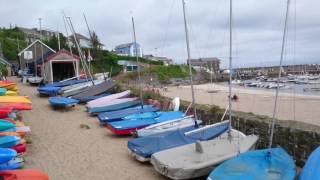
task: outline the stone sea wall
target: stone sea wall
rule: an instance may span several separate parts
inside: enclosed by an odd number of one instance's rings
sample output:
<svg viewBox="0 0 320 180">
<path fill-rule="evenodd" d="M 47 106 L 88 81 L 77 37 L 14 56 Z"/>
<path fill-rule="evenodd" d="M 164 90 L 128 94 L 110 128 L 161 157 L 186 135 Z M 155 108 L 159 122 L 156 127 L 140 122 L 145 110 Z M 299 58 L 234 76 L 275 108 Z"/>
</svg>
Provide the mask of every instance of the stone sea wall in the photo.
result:
<svg viewBox="0 0 320 180">
<path fill-rule="evenodd" d="M 298 167 L 303 167 L 310 153 L 320 145 L 320 127 L 300 122 L 288 120 L 276 120 L 273 143 L 273 147 L 282 147 L 293 157 Z M 246 134 L 255 134 L 259 136 L 259 139 L 257 143 L 257 149 L 267 148 L 269 143 L 269 125 L 272 119 L 268 116 L 256 115 L 252 113 L 238 112 L 233 112 L 232 124 L 234 129 L 237 129 Z M 206 124 L 212 124 L 218 122 L 220 122 L 225 110 L 220 108 L 217 106 L 201 105 L 197 105 L 197 111 L 198 119 L 200 119 Z M 163 96 L 155 92 L 145 92 L 144 97 L 147 104 L 151 102 L 163 110 L 167 110 L 171 99 Z M 119 90 L 130 89 L 138 96 L 138 90 L 125 86 L 120 86 Z M 181 103 L 181 109 L 185 111 L 191 103 L 183 101 Z M 228 114 L 223 118 L 228 120 Z"/>
</svg>

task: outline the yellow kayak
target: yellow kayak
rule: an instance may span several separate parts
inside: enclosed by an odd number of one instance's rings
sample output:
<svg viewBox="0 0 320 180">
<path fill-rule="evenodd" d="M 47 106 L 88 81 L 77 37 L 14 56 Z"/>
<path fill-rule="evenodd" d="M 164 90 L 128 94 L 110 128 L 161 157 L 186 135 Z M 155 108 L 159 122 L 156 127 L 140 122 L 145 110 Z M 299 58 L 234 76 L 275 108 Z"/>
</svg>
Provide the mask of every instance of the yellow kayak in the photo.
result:
<svg viewBox="0 0 320 180">
<path fill-rule="evenodd" d="M 0 103 L 22 103 L 31 104 L 31 103 L 30 99 L 26 98 L 28 97 L 22 96 L 0 96 Z"/>
<path fill-rule="evenodd" d="M 7 92 L 6 90 L 5 96 L 18 96 L 18 92 L 10 90 L 8 90 Z"/>
<path fill-rule="evenodd" d="M 25 125 L 25 123 L 21 121 L 16 121 L 15 123 L 16 127 L 24 127 Z"/>
</svg>

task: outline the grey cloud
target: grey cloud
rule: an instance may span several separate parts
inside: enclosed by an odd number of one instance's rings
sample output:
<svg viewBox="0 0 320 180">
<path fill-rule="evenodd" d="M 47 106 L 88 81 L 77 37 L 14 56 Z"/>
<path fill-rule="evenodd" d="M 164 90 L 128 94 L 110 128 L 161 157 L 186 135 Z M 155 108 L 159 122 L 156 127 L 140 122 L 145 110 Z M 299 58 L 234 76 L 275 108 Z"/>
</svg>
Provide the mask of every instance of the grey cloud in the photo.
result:
<svg viewBox="0 0 320 180">
<path fill-rule="evenodd" d="M 0 7 L 1 25 L 8 27 L 10 23 L 28 27 L 38 27 L 38 18 L 42 17 L 44 27 L 65 32 L 61 13 L 63 9 L 68 16 L 72 17 L 75 28 L 78 32 L 88 35 L 87 29 L 81 14 L 86 14 L 91 29 L 95 31 L 108 49 L 112 49 L 118 44 L 132 41 L 131 15 L 135 15 L 138 41 L 143 45 L 145 54 L 154 53 L 158 55 L 171 57 L 179 63 L 184 63 L 186 58 L 186 50 L 185 45 L 181 4 L 180 0 L 93 0 L 89 1 L 81 0 L 55 0 L 49 1 L 35 0 L 28 1 L 22 0 L 0 0 L 3 5 Z M 279 59 L 286 4 L 287 0 L 234 0 L 234 53 L 236 66 L 270 64 L 277 64 Z M 187 0 L 187 10 L 190 30 L 192 53 L 192 57 L 209 56 L 217 56 L 223 59 L 222 65 L 226 68 L 228 52 L 228 29 L 229 1 L 223 0 Z M 319 62 L 320 23 L 318 19 L 320 15 L 320 0 L 306 0 L 300 1 L 296 0 L 296 21 L 297 25 L 296 34 L 296 62 Z M 295 0 L 292 0 L 287 48 L 287 55 L 286 62 L 290 64 L 290 59 L 293 59 L 293 52 L 294 8 Z"/>
</svg>

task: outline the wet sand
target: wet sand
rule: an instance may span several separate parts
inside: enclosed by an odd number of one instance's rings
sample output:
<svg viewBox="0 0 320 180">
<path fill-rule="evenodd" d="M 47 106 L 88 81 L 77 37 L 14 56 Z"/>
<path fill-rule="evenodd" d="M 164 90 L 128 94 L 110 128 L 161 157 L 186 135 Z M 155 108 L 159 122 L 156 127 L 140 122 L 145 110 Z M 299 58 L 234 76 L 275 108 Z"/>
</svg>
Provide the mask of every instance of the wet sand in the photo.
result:
<svg viewBox="0 0 320 180">
<path fill-rule="evenodd" d="M 278 103 L 277 118 L 281 120 L 294 120 L 308 123 L 320 126 L 320 113 L 319 109 L 320 105 L 320 96 L 302 95 L 295 95 L 288 93 L 280 93 L 280 97 Z M 239 95 L 239 101 L 233 103 L 233 109 L 240 111 L 247 112 L 251 112 L 255 114 L 266 115 L 272 117 L 274 105 L 275 93 L 270 91 L 251 89 L 237 88 L 233 88 L 233 94 Z M 215 84 L 215 85 L 204 84 L 202 85 L 196 85 L 195 88 L 196 103 L 201 104 L 213 104 L 225 108 L 228 106 L 228 87 L 223 86 Z M 184 100 L 191 101 L 191 93 L 190 86 L 182 86 L 178 87 L 168 87 L 166 91 L 161 91 L 162 94 L 171 98 L 175 97 L 179 97 Z M 216 90 L 219 92 L 213 93 L 208 93 L 208 90 Z"/>
<path fill-rule="evenodd" d="M 32 99 L 33 110 L 28 112 L 23 112 L 23 118 L 27 124 L 31 126 L 33 132 L 29 135 L 32 142 L 28 147 L 26 158 L 25 168 L 32 168 L 41 170 L 49 174 L 50 180 L 110 180 L 108 179 L 133 180 L 143 179 L 147 180 L 152 179 L 166 179 L 154 171 L 150 164 L 143 164 L 136 161 L 128 154 L 126 145 L 130 137 L 121 138 L 113 136 L 104 128 L 100 127 L 96 118 L 88 116 L 85 110 L 84 106 L 79 105 L 68 111 L 56 111 L 52 110 L 48 103 L 48 98 L 40 98 L 37 94 L 36 87 L 33 87 L 19 83 L 18 85 L 21 95 L 27 95 Z M 90 129 L 80 128 L 81 124 L 88 125 Z"/>
</svg>

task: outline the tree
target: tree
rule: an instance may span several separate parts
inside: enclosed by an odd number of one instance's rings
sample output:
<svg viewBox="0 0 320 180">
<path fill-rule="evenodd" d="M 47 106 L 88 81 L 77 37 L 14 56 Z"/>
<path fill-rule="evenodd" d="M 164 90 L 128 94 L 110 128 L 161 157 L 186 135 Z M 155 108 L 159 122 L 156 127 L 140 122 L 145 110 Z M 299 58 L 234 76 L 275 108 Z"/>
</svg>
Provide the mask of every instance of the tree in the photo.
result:
<svg viewBox="0 0 320 180">
<path fill-rule="evenodd" d="M 102 47 L 102 44 L 101 44 L 99 39 L 96 33 L 93 31 L 91 35 L 92 51 L 92 55 L 93 59 L 100 61 L 103 59 L 103 55 L 101 51 Z"/>
</svg>

